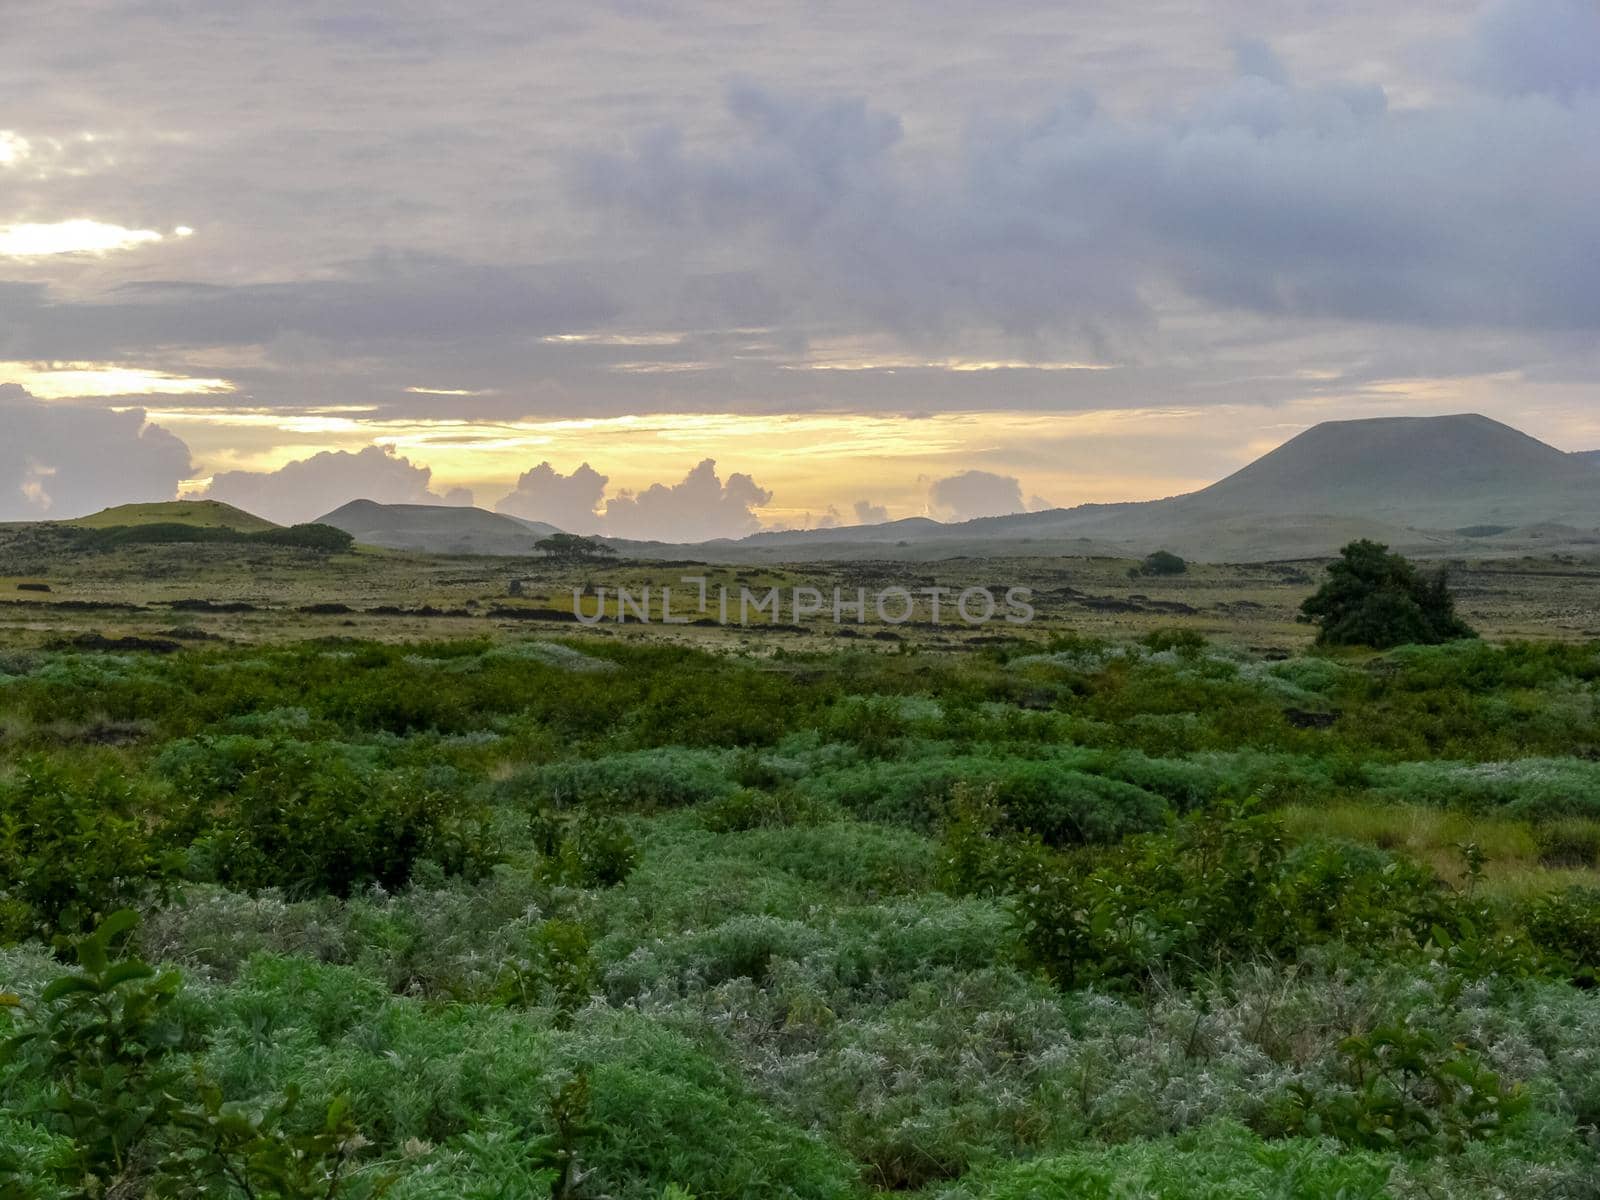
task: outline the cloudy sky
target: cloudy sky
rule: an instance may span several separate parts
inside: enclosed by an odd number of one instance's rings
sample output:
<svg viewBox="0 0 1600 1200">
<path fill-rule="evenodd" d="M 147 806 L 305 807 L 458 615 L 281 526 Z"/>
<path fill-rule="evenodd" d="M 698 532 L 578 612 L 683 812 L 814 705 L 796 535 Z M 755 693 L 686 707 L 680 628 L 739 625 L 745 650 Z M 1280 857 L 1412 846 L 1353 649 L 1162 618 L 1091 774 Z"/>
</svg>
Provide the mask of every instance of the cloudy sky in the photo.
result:
<svg viewBox="0 0 1600 1200">
<path fill-rule="evenodd" d="M 941 518 L 1175 493 L 1212 481 L 1320 419 L 1479 410 L 1569 449 L 1600 447 L 1600 14 L 1596 1 L 1153 0 L 1135 7 L 1035 0 L 774 3 L 766 0 L 0 0 L 0 519 L 77 515 L 114 502 L 210 493 L 283 520 L 308 519 L 350 497 L 479 504 L 586 530 L 682 538 L 930 513 Z"/>
</svg>

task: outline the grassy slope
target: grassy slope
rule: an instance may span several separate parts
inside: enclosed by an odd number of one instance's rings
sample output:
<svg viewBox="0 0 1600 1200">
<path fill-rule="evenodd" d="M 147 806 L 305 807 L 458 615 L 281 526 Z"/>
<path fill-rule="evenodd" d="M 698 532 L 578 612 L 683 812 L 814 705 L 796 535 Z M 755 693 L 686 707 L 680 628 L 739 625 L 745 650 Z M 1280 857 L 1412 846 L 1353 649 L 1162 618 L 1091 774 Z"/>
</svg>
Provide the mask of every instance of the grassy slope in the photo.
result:
<svg viewBox="0 0 1600 1200">
<path fill-rule="evenodd" d="M 258 532 L 278 528 L 276 524 L 222 502 L 199 500 L 120 505 L 91 515 L 62 523 L 82 528 L 98 529 L 168 523 L 184 524 L 207 528 L 228 528 L 246 532 Z"/>
</svg>

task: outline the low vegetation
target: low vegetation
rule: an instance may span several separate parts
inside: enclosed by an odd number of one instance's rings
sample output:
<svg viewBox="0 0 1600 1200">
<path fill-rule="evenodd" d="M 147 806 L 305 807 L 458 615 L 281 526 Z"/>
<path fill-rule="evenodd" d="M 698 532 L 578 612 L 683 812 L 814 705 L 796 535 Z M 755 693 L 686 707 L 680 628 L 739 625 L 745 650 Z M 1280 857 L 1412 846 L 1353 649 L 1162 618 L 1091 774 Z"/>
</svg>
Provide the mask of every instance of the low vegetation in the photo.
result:
<svg viewBox="0 0 1600 1200">
<path fill-rule="evenodd" d="M 1474 640 L 1267 659 L 1169 629 L 1130 643 L 1068 635 L 988 642 L 954 654 L 894 648 L 713 654 L 636 638 L 190 646 L 166 655 L 60 649 L 0 657 L 0 1197 L 466 1197 L 1033 1200 L 1038 1197 L 1593 1197 L 1600 1140 L 1600 645 Z"/>
<path fill-rule="evenodd" d="M 330 553 L 351 551 L 355 541 L 349 533 L 328 525 L 312 523 L 260 530 L 244 530 L 223 525 L 207 526 L 176 522 L 151 522 L 124 526 L 100 526 L 73 531 L 80 547 L 91 551 L 112 549 L 125 546 L 182 543 L 219 543 L 294 547 Z"/>
</svg>

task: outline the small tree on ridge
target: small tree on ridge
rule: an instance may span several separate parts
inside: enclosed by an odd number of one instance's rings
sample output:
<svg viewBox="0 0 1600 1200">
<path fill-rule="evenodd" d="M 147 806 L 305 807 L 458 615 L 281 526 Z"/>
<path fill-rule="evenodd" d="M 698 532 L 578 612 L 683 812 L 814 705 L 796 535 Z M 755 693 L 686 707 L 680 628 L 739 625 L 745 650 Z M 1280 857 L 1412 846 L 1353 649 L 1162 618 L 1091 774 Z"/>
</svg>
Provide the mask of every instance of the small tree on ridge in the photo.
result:
<svg viewBox="0 0 1600 1200">
<path fill-rule="evenodd" d="M 614 557 L 616 552 L 614 548 L 596 539 L 560 532 L 539 540 L 534 548 L 558 563 L 569 564 L 589 563 L 608 557 Z"/>
</svg>

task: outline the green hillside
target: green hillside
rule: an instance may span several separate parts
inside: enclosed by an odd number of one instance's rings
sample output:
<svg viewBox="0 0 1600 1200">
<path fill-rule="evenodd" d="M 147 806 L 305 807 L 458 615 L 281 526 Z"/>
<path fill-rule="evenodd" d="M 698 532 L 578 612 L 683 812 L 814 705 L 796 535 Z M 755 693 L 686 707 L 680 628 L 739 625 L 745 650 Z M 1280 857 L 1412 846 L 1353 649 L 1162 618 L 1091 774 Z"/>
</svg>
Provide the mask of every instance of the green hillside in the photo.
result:
<svg viewBox="0 0 1600 1200">
<path fill-rule="evenodd" d="M 247 532 L 259 532 L 280 528 L 276 524 L 222 502 L 207 500 L 194 500 L 121 505 L 103 510 L 93 515 L 61 523 L 81 528 L 100 529 L 158 524 L 184 524 L 207 528 L 224 528 Z"/>
</svg>

